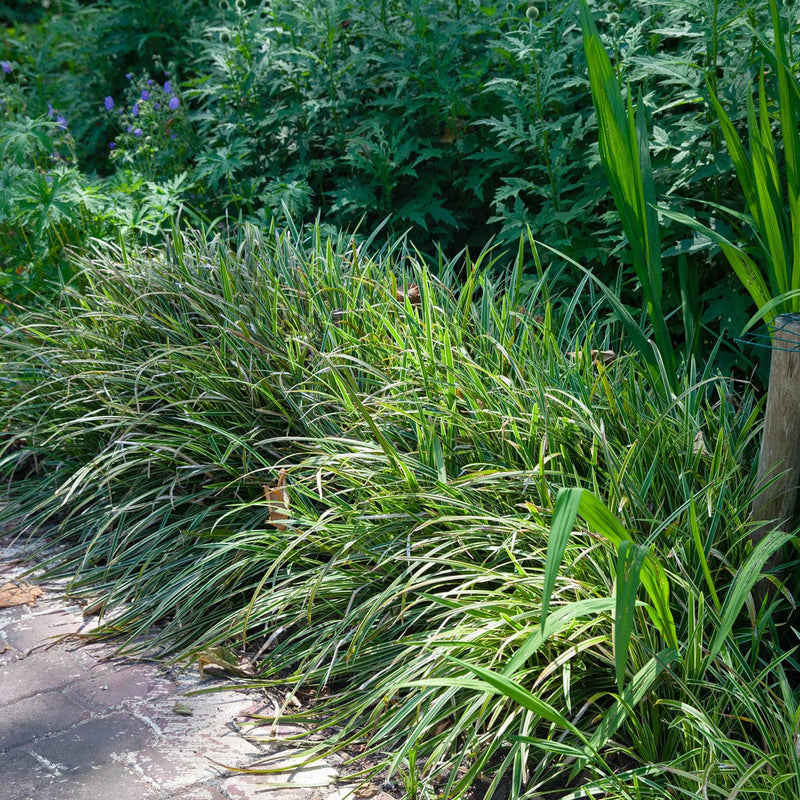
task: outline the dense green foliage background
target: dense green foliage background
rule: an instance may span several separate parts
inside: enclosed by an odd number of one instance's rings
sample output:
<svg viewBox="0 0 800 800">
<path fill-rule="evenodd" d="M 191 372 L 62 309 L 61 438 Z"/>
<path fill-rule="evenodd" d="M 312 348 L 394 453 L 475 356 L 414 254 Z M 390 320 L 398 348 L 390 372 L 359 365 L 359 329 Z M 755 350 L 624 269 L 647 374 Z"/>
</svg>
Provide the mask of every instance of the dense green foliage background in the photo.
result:
<svg viewBox="0 0 800 800">
<path fill-rule="evenodd" d="M 535 236 L 613 283 L 628 258 L 596 150 L 597 130 L 588 84 L 576 2 L 507 3 L 423 2 L 229 2 L 105 0 L 93 3 L 53 2 L 37 21 L 5 29 L 2 56 L 13 69 L 2 76 L 3 110 L 0 143 L 3 158 L 2 255 L 6 297 L 17 301 L 65 268 L 63 247 L 92 235 L 143 235 L 157 238 L 178 207 L 195 220 L 246 219 L 264 225 L 288 212 L 298 224 L 318 217 L 331 228 L 368 231 L 388 219 L 387 233 L 409 231 L 416 246 L 434 262 L 438 246 L 451 256 L 467 245 L 476 251 L 490 240 L 513 246 L 529 225 Z M 708 202 L 744 210 L 743 199 L 709 99 L 713 90 L 736 122 L 742 121 L 761 57 L 757 32 L 769 29 L 766 3 L 758 2 L 589 3 L 619 75 L 647 109 L 657 196 L 673 210 L 686 212 L 737 240 L 736 221 Z M 753 309 L 719 261 L 708 238 L 674 222 L 664 224 L 665 308 L 687 307 L 704 327 L 697 352 L 706 352 L 719 332 L 727 329 L 726 348 Z M 149 79 L 160 89 L 168 79 L 180 107 L 140 99 Z M 788 30 L 794 30 L 794 6 L 785 7 Z M 677 277 L 683 264 L 692 280 L 683 287 Z"/>
</svg>

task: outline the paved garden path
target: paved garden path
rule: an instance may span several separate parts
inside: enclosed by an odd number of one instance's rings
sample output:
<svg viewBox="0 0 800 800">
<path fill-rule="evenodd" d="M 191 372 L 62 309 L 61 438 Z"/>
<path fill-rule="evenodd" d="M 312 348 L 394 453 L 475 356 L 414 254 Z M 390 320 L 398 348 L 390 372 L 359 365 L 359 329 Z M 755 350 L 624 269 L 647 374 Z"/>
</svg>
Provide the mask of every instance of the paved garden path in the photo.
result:
<svg viewBox="0 0 800 800">
<path fill-rule="evenodd" d="M 251 775 L 234 771 L 261 763 L 271 753 L 289 757 L 288 746 L 267 741 L 266 729 L 252 729 L 250 714 L 272 714 L 273 700 L 261 690 L 225 690 L 193 695 L 191 691 L 216 685 L 213 681 L 202 681 L 196 670 L 166 670 L 158 665 L 114 656 L 114 645 L 103 643 L 84 644 L 63 636 L 83 631 L 88 624 L 81 607 L 64 599 L 55 587 L 48 587 L 35 603 L 0 607 L 0 800 L 285 800 L 344 800 L 353 789 L 338 785 L 335 765 L 320 761 L 307 768 L 283 775 Z M 6 586 L 5 598 L 27 583 L 21 577 L 20 549 L 0 533 L 0 587 Z M 298 729 L 278 725 L 277 737 L 290 735 Z"/>
</svg>

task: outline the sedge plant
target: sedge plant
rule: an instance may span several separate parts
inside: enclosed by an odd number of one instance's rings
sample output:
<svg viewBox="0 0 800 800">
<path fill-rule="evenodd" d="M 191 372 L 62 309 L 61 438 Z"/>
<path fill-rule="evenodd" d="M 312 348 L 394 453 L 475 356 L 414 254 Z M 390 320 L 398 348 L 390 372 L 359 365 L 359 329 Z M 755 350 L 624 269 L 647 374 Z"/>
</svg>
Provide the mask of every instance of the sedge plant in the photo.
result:
<svg viewBox="0 0 800 800">
<path fill-rule="evenodd" d="M 435 276 L 402 239 L 386 245 L 310 232 L 243 229 L 234 247 L 213 238 L 177 234 L 167 247 L 145 248 L 99 243 L 82 260 L 82 278 L 48 311 L 21 315 L 1 331 L 0 468 L 7 496 L 2 514 L 24 535 L 47 535 L 63 545 L 47 566 L 68 577 L 71 594 L 101 596 L 108 610 L 96 635 L 116 636 L 123 650 L 147 646 L 164 658 L 187 659 L 219 646 L 247 662 L 255 685 L 288 687 L 307 704 L 277 712 L 327 734 L 312 752 L 341 751 L 356 782 L 378 771 L 405 777 L 410 791 L 458 798 L 479 789 L 512 797 L 559 796 L 669 797 L 707 788 L 708 797 L 726 797 L 739 785 L 764 793 L 773 775 L 791 776 L 790 747 L 779 736 L 793 727 L 792 659 L 770 647 L 768 615 L 747 620 L 748 591 L 759 562 L 746 535 L 760 407 L 747 387 L 688 370 L 669 396 L 634 355 L 619 324 L 607 324 L 608 302 L 589 279 L 562 296 L 547 269 L 532 290 L 522 291 L 523 264 L 536 250 L 525 240 L 500 282 L 494 251 L 442 264 Z M 766 759 L 755 757 L 762 738 L 777 747 Z M 269 740 L 274 716 L 252 732 Z M 792 777 L 778 787 L 789 798 Z"/>
</svg>

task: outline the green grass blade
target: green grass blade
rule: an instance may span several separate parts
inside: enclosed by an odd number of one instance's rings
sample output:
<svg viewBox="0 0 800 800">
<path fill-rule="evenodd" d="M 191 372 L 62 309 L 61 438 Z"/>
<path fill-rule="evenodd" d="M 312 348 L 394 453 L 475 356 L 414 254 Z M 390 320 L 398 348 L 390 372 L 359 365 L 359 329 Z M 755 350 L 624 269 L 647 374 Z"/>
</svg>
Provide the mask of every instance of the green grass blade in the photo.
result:
<svg viewBox="0 0 800 800">
<path fill-rule="evenodd" d="M 711 87 L 707 83 L 711 103 L 719 121 L 726 144 L 745 198 L 746 205 L 754 220 L 757 216 L 757 203 L 752 166 L 746 150 L 730 118 L 718 100 Z"/>
<path fill-rule="evenodd" d="M 606 613 L 612 611 L 615 601 L 611 598 L 593 598 L 575 601 L 559 607 L 547 616 L 546 624 L 533 632 L 522 644 L 505 666 L 503 674 L 510 677 L 525 665 L 526 661 L 534 655 L 544 642 L 554 636 L 575 619 Z"/>
<path fill-rule="evenodd" d="M 769 0 L 770 13 L 773 27 L 780 110 L 780 126 L 786 175 L 792 244 L 790 289 L 800 289 L 800 134 L 798 130 L 799 104 L 794 88 L 796 80 L 789 69 L 785 41 L 786 36 L 776 0 Z"/>
<path fill-rule="evenodd" d="M 662 309 L 662 268 L 660 252 L 660 234 L 645 118 L 642 104 L 634 111 L 630 93 L 626 105 L 612 65 L 585 0 L 581 0 L 579 12 L 592 97 L 598 120 L 599 147 L 602 161 L 632 254 L 633 265 L 645 296 L 649 319 L 671 389 L 675 388 L 674 354 L 671 340 Z"/>
<path fill-rule="evenodd" d="M 542 592 L 541 629 L 544 630 L 551 598 L 560 569 L 567 543 L 572 532 L 584 490 L 574 488 L 560 489 L 557 496 L 548 541 Z"/>
<path fill-rule="evenodd" d="M 618 550 L 613 639 L 617 685 L 619 690 L 623 689 L 629 647 L 633 628 L 636 597 L 640 584 L 640 575 L 643 563 L 649 547 L 628 541 L 622 541 L 619 545 Z"/>
<path fill-rule="evenodd" d="M 584 518 L 591 530 L 602 535 L 618 549 L 622 542 L 631 540 L 630 535 L 616 518 L 598 498 L 585 489 L 561 489 L 557 498 L 548 545 L 543 586 L 542 625 L 543 631 L 552 594 L 563 557 L 577 514 Z M 645 560 L 641 573 L 641 579 L 651 601 L 647 611 L 669 645 L 677 646 L 677 634 L 669 603 L 669 584 L 663 569 L 657 560 L 651 556 L 642 556 Z"/>
<path fill-rule="evenodd" d="M 664 637 L 668 644 L 677 647 L 677 634 L 669 600 L 669 584 L 661 564 L 653 556 L 646 556 L 641 574 L 641 579 L 651 601 L 648 611 L 654 623 Z M 622 541 L 630 540 L 630 535 L 616 518 L 600 500 L 588 491 L 584 491 L 580 500 L 579 513 L 593 530 L 603 535 L 618 548 Z"/>
<path fill-rule="evenodd" d="M 710 644 L 708 659 L 712 662 L 719 653 L 751 591 L 760 578 L 764 566 L 772 555 L 793 538 L 793 533 L 775 530 L 768 534 L 756 547 L 739 570 L 725 597 L 720 623 Z"/>
<path fill-rule="evenodd" d="M 637 672 L 609 710 L 605 712 L 587 747 L 587 757 L 577 762 L 572 771 L 573 776 L 584 768 L 592 753 L 596 753 L 613 737 L 630 713 L 652 688 L 661 674 L 678 656 L 677 650 L 672 646 L 662 650 L 652 658 Z"/>
<path fill-rule="evenodd" d="M 753 173 L 757 202 L 757 219 L 760 235 L 766 246 L 768 281 L 773 295 L 785 292 L 788 287 L 788 266 L 786 240 L 783 228 L 783 203 L 769 115 L 766 105 L 766 93 L 762 74 L 759 81 L 759 114 L 757 119 L 752 102 L 748 97 L 748 116 Z"/>
<path fill-rule="evenodd" d="M 581 731 L 577 728 L 553 706 L 538 698 L 518 683 L 506 676 L 481 666 L 475 665 L 456 658 L 451 658 L 452 661 L 477 676 L 484 685 L 487 691 L 495 692 L 509 698 L 522 707 L 565 730 L 569 731 L 584 741 L 586 740 Z"/>
<path fill-rule="evenodd" d="M 694 497 L 690 499 L 689 514 L 689 524 L 692 535 L 692 537 L 704 577 L 715 607 L 719 613 L 721 605 L 709 568 L 705 548 L 701 540 Z"/>
<path fill-rule="evenodd" d="M 660 212 L 667 217 L 681 223 L 694 230 L 707 236 L 714 242 L 719 245 L 739 279 L 750 294 L 757 306 L 761 308 L 771 301 L 772 295 L 761 271 L 754 261 L 735 244 L 718 232 L 710 228 L 691 216 L 662 207 L 660 207 Z"/>
<path fill-rule="evenodd" d="M 778 315 L 779 309 L 790 301 L 792 301 L 792 305 L 796 306 L 800 300 L 800 289 L 794 289 L 792 290 L 773 298 L 761 306 L 757 312 L 748 321 L 742 330 L 742 335 L 751 329 L 762 320 L 769 323 Z"/>
</svg>

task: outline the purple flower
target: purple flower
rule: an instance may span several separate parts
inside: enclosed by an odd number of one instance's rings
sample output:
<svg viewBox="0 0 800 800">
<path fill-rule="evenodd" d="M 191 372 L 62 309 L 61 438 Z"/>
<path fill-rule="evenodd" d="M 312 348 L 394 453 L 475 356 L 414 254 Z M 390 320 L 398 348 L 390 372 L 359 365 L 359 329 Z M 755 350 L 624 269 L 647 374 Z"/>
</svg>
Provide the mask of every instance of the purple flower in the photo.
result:
<svg viewBox="0 0 800 800">
<path fill-rule="evenodd" d="M 132 132 L 133 128 L 132 129 L 132 125 L 128 124 L 130 125 L 127 125 L 126 130 L 128 132 Z"/>
<path fill-rule="evenodd" d="M 156 102 L 155 104 L 154 102 L 154 108 L 155 110 L 159 110 L 161 106 L 160 103 Z"/>
<path fill-rule="evenodd" d="M 141 91 L 141 100 L 146 101 L 148 100 L 150 96 L 150 92 L 146 89 Z"/>
<path fill-rule="evenodd" d="M 164 74 L 164 76 L 168 78 L 170 77 L 170 73 L 169 71 L 165 71 Z"/>
<path fill-rule="evenodd" d="M 141 129 L 137 127 L 133 131 L 134 136 L 138 138 L 141 137 L 142 133 Z"/>
<path fill-rule="evenodd" d="M 116 142 L 113 141 L 109 143 L 109 149 L 112 150 L 116 148 Z"/>
<path fill-rule="evenodd" d="M 4 73 L 9 74 L 12 70 L 12 66 L 10 62 L 6 61 L 2 61 L 0 64 Z"/>
<path fill-rule="evenodd" d="M 59 128 L 66 130 L 68 126 L 66 118 L 60 115 L 56 118 L 56 123 Z"/>
<path fill-rule="evenodd" d="M 152 79 L 148 79 L 147 81 L 147 85 L 151 86 L 154 84 L 154 80 Z"/>
<path fill-rule="evenodd" d="M 53 179 L 52 176 L 48 175 L 45 177 L 46 182 L 51 183 Z"/>
<path fill-rule="evenodd" d="M 104 99 L 104 105 L 106 110 L 109 111 L 113 109 L 115 105 L 113 97 L 107 95 Z"/>
<path fill-rule="evenodd" d="M 131 110 L 133 116 L 138 116 L 139 112 L 139 107 L 138 102 L 133 105 L 133 106 Z"/>
<path fill-rule="evenodd" d="M 168 94 L 172 92 L 172 90 L 171 81 L 167 80 L 164 84 L 163 88 L 164 92 Z"/>
<path fill-rule="evenodd" d="M 132 72 L 128 72 L 125 77 L 129 80 L 130 80 L 133 78 L 133 74 Z"/>
<path fill-rule="evenodd" d="M 175 110 L 179 107 L 180 103 L 178 98 L 173 96 L 169 101 L 169 108 L 173 110 Z"/>
<path fill-rule="evenodd" d="M 49 102 L 48 104 L 48 117 L 52 118 L 53 117 L 54 117 L 56 113 L 55 110 Z"/>
<path fill-rule="evenodd" d="M 177 134 L 173 133 L 170 135 L 170 139 L 174 140 L 177 139 Z"/>
</svg>

